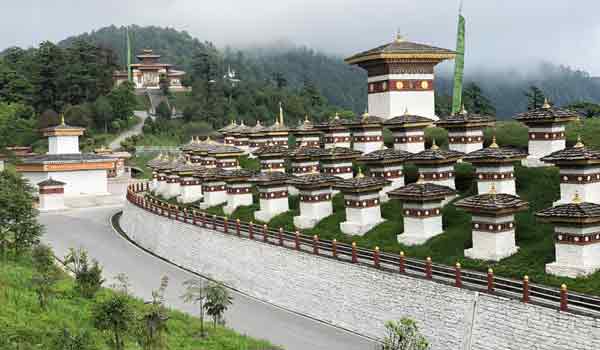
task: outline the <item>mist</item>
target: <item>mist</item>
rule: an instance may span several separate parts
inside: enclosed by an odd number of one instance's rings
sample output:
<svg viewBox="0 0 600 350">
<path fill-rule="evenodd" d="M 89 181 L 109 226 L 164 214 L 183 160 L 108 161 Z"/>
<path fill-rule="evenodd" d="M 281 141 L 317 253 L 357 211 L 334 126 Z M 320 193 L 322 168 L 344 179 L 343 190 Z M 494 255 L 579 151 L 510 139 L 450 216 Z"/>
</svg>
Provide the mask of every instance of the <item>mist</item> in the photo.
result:
<svg viewBox="0 0 600 350">
<path fill-rule="evenodd" d="M 342 57 L 391 41 L 398 30 L 409 40 L 426 43 L 451 49 L 455 47 L 458 1 L 422 0 L 331 0 L 327 1 L 305 0 L 276 1 L 272 0 L 239 1 L 225 0 L 211 2 L 192 0 L 53 0 L 22 0 L 4 4 L 0 35 L 0 47 L 19 46 L 34 46 L 45 40 L 58 41 L 70 36 L 112 24 L 123 25 L 129 24 L 167 26 L 186 31 L 203 41 L 211 41 L 220 47 L 230 46 L 237 48 L 276 46 L 282 42 L 309 47 L 330 54 Z M 464 0 L 464 12 L 467 22 L 467 72 L 514 69 L 524 71 L 534 68 L 542 61 L 567 65 L 600 76 L 600 69 L 596 58 L 600 52 L 600 24 L 596 19 L 600 6 L 600 2 L 589 0 L 566 1 L 528 0 Z M 441 65 L 440 70 L 448 70 L 450 65 Z"/>
</svg>

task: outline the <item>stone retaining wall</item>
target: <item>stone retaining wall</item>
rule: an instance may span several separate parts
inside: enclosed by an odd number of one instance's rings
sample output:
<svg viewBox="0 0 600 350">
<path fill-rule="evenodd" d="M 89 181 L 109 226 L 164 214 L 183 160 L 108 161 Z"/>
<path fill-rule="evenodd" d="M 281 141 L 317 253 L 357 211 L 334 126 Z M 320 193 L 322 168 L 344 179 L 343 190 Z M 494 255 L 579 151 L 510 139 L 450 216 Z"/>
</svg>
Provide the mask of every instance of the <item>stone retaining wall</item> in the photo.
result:
<svg viewBox="0 0 600 350">
<path fill-rule="evenodd" d="M 250 295 L 277 305 L 371 337 L 382 337 L 384 321 L 406 317 L 415 319 L 432 345 L 432 350 L 489 350 L 526 349 L 555 350 L 600 350 L 600 320 L 571 314 L 428 281 L 358 266 L 219 233 L 179 222 L 150 213 L 127 202 L 121 220 L 121 226 L 131 239 L 147 249 L 177 264 L 224 282 L 229 285 Z"/>
</svg>

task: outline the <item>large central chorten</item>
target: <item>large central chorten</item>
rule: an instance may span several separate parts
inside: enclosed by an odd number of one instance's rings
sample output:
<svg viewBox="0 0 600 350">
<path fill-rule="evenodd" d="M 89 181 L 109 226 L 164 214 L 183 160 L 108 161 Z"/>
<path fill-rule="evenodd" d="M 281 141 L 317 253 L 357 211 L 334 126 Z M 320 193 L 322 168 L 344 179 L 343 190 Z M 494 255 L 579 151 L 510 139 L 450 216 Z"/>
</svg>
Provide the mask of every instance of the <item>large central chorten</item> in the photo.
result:
<svg viewBox="0 0 600 350">
<path fill-rule="evenodd" d="M 357 54 L 345 59 L 346 63 L 360 66 L 368 72 L 368 110 L 369 114 L 388 119 L 402 115 L 407 108 L 412 114 L 437 120 L 435 113 L 434 86 L 434 67 L 442 61 L 455 58 L 455 52 L 450 50 L 408 41 L 399 35 L 393 42 Z"/>
</svg>

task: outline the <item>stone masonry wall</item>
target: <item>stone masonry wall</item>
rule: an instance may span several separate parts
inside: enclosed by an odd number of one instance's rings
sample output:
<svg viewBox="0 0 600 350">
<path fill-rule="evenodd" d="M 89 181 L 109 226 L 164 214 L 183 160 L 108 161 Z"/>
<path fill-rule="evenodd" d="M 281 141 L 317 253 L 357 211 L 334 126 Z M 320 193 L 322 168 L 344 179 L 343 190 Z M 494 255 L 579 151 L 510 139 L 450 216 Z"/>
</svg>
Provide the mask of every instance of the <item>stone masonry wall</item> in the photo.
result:
<svg viewBox="0 0 600 350">
<path fill-rule="evenodd" d="M 600 349 L 600 320 L 570 314 L 427 281 L 353 265 L 256 242 L 173 221 L 145 211 L 127 202 L 121 220 L 122 229 L 137 243 L 156 254 L 188 268 L 221 281 L 250 295 L 277 305 L 371 337 L 382 337 L 384 321 L 409 317 L 415 319 L 435 350 L 524 349 L 565 350 L 570 349 L 593 350 Z"/>
</svg>

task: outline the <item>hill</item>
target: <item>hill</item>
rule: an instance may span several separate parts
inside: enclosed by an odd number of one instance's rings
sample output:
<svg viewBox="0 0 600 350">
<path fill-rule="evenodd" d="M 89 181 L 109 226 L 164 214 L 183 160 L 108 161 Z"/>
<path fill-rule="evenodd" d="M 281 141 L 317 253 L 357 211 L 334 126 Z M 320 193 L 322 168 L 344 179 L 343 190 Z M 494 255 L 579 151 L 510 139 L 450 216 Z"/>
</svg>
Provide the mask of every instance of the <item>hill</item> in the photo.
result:
<svg viewBox="0 0 600 350">
<path fill-rule="evenodd" d="M 365 73 L 359 69 L 346 65 L 341 58 L 312 50 L 308 48 L 287 45 L 258 49 L 238 50 L 231 48 L 216 51 L 222 62 L 224 71 L 229 64 L 238 71 L 240 79 L 249 82 L 277 80 L 291 88 L 301 88 L 306 81 L 310 81 L 327 100 L 330 104 L 359 113 L 364 111 L 366 103 Z M 537 86 L 553 101 L 559 105 L 567 105 L 579 101 L 600 102 L 600 82 L 585 72 L 571 69 L 567 66 L 561 66 L 543 62 L 527 72 L 522 72 L 498 62 L 493 70 L 469 71 L 467 65 L 467 74 L 465 78 L 466 82 L 476 82 L 496 108 L 499 119 L 506 119 L 527 108 L 526 90 L 533 85 Z M 173 63 L 181 68 L 191 72 L 193 67 L 193 57 L 200 51 L 214 47 L 208 42 L 203 42 L 186 32 L 168 28 L 131 26 L 131 31 L 136 52 L 147 47 L 151 47 L 164 56 L 164 61 Z M 78 39 L 82 39 L 111 48 L 118 54 L 118 61 L 123 67 L 125 58 L 125 27 L 110 26 L 64 40 L 59 44 L 68 45 Z M 437 80 L 438 94 L 442 97 L 451 93 L 451 78 L 449 72 L 439 72 Z"/>
</svg>

